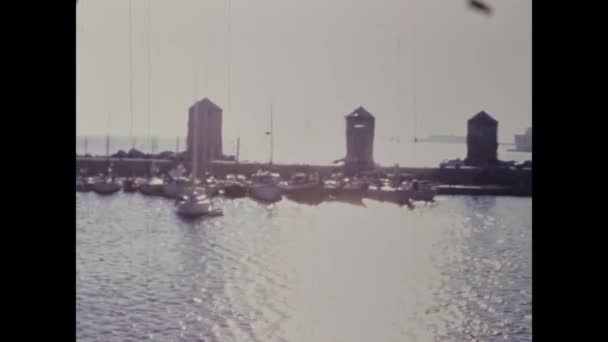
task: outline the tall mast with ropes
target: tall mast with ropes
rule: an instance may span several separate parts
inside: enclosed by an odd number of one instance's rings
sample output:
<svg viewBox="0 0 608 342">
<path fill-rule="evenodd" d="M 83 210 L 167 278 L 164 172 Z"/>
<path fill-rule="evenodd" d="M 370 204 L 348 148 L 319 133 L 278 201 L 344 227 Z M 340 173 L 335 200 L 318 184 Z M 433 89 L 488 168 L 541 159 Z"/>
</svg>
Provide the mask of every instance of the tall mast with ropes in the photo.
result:
<svg viewBox="0 0 608 342">
<path fill-rule="evenodd" d="M 129 17 L 128 21 L 129 25 L 129 40 L 128 38 L 129 46 L 129 112 L 130 118 L 129 133 L 130 139 L 131 137 L 132 148 L 135 148 L 135 141 L 133 135 L 133 43 L 132 39 L 133 33 L 133 5 L 132 0 L 129 0 L 129 12 L 128 10 Z"/>
<path fill-rule="evenodd" d="M 411 37 L 411 46 L 412 44 L 410 59 L 411 63 L 412 81 L 412 94 L 413 98 L 412 102 L 413 112 L 413 130 L 414 140 L 413 138 L 414 143 L 418 143 L 417 131 L 417 127 L 418 123 L 417 116 L 416 89 L 416 50 L 415 52 L 416 46 L 416 28 L 415 17 L 410 21 L 412 22 Z"/>
<path fill-rule="evenodd" d="M 274 140 L 273 121 L 273 103 L 271 103 L 270 108 L 270 123 L 269 132 L 270 138 L 269 136 L 270 142 L 270 153 L 269 164 L 271 165 L 273 164 L 274 146 Z"/>
<path fill-rule="evenodd" d="M 147 81 L 147 132 L 148 138 L 152 145 L 151 130 L 151 81 L 152 75 L 151 64 L 152 66 L 151 57 L 151 38 L 150 40 L 151 32 L 151 7 L 150 0 L 146 1 L 146 19 L 147 33 L 146 37 L 147 67 L 148 74 Z"/>
<path fill-rule="evenodd" d="M 226 46 L 227 66 L 227 103 L 228 107 L 227 107 L 229 114 L 231 109 L 231 42 L 231 0 L 226 0 L 226 18 L 227 42 Z"/>
</svg>

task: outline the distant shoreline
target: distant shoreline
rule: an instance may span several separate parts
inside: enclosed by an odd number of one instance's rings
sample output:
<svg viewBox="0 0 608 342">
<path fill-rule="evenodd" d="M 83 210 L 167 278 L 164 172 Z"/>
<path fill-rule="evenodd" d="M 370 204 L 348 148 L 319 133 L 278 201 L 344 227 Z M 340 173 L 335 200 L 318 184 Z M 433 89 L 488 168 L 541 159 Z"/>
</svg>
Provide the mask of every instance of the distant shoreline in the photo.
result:
<svg viewBox="0 0 608 342">
<path fill-rule="evenodd" d="M 449 144 L 466 144 L 466 141 L 445 141 L 430 139 L 424 138 L 418 139 L 417 143 L 430 143 Z M 515 144 L 510 142 L 499 142 L 498 145 L 501 146 L 515 146 Z"/>
</svg>

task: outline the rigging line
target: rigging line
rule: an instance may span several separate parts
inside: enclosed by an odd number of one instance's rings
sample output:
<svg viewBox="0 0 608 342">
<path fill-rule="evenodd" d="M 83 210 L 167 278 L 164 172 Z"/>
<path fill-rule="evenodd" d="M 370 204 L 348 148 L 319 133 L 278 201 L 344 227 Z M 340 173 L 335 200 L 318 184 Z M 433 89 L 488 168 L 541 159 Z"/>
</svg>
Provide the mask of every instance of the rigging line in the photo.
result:
<svg viewBox="0 0 608 342">
<path fill-rule="evenodd" d="M 197 97 L 199 93 L 199 88 L 198 90 L 199 85 L 198 83 L 199 69 L 199 65 L 198 61 L 199 57 L 199 51 L 196 36 L 196 30 L 195 33 L 195 38 L 193 44 L 192 43 L 193 53 L 192 58 L 193 58 L 194 80 L 194 103 L 198 102 L 197 101 Z M 196 27 L 197 22 L 196 11 L 193 11 L 193 15 L 194 13 L 193 19 L 194 27 Z"/>
<path fill-rule="evenodd" d="M 414 138 L 414 142 L 417 142 L 418 139 L 417 134 L 417 128 L 418 122 L 417 118 L 416 83 L 417 79 L 416 64 L 416 29 L 415 16 L 411 21 L 411 36 L 410 38 L 412 47 L 410 51 L 410 57 L 412 76 L 412 97 L 413 95 L 412 103 L 414 120 L 413 127 Z"/>
<path fill-rule="evenodd" d="M 401 108 L 401 72 L 401 38 L 399 34 L 397 37 L 397 45 L 396 68 L 396 92 L 395 97 L 396 95 L 395 103 L 397 118 Z"/>
<path fill-rule="evenodd" d="M 274 105 L 273 101 L 271 101 L 270 110 L 270 157 L 269 162 L 271 166 L 273 164 L 274 154 L 274 127 L 273 118 L 274 112 L 273 114 Z"/>
<path fill-rule="evenodd" d="M 132 0 L 129 0 L 129 12 L 128 10 L 129 16 L 129 112 L 130 118 L 129 135 L 132 140 L 132 145 L 134 145 L 133 136 L 133 40 L 133 22 L 132 24 L 133 18 L 133 8 Z M 132 146 L 133 148 L 136 146 Z"/>
<path fill-rule="evenodd" d="M 150 46 L 151 24 L 150 16 L 151 0 L 147 0 L 145 3 L 145 10 L 146 26 L 147 32 L 146 37 L 147 69 L 147 107 L 147 129 L 148 139 L 152 138 L 151 137 L 151 69 L 151 57 Z M 150 229 L 150 220 L 149 211 L 147 211 L 148 215 L 145 224 L 146 233 L 147 238 L 146 241 L 151 238 Z M 150 242 L 147 243 L 146 253 L 147 265 L 149 271 L 151 269 L 150 250 Z M 150 279 L 148 278 L 146 285 L 150 285 Z M 150 275 L 147 271 L 145 275 Z"/>
<path fill-rule="evenodd" d="M 152 68 L 151 55 L 151 0 L 146 0 L 146 19 L 147 33 L 146 37 L 147 59 L 147 67 L 148 71 L 147 84 L 147 131 L 148 139 L 152 146 L 151 127 L 151 83 L 152 73 L 151 66 Z"/>
<path fill-rule="evenodd" d="M 227 7 L 226 11 L 227 33 L 227 52 L 226 50 L 227 58 L 227 104 L 228 114 L 231 110 L 231 46 L 232 42 L 231 37 L 231 0 L 226 1 Z"/>
</svg>

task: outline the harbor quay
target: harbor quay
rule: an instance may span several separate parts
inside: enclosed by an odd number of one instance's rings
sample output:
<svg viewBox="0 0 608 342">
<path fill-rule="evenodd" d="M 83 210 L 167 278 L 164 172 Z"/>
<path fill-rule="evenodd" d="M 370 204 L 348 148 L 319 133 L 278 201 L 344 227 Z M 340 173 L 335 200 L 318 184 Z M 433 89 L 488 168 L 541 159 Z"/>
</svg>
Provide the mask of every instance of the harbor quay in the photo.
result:
<svg viewBox="0 0 608 342">
<path fill-rule="evenodd" d="M 532 173 L 531 168 L 520 169 L 514 168 L 492 168 L 462 167 L 458 168 L 387 166 L 378 166 L 367 172 L 379 175 L 391 175 L 400 174 L 421 180 L 426 180 L 440 184 L 437 193 L 461 195 L 489 195 L 532 196 Z M 223 178 L 229 174 L 240 174 L 248 176 L 259 170 L 269 170 L 278 174 L 284 179 L 288 179 L 296 173 L 316 173 L 323 178 L 328 178 L 334 173 L 341 172 L 341 166 L 335 165 L 285 164 L 274 164 L 250 162 L 218 161 L 212 161 L 203 168 L 198 176 L 202 176 L 207 172 L 217 178 Z M 146 159 L 94 157 L 76 157 L 76 171 L 85 170 L 87 174 L 94 175 L 105 173 L 111 164 L 113 174 L 119 177 L 126 177 L 130 176 L 143 177 L 149 176 L 152 164 L 156 167 L 159 173 L 166 174 L 176 165 L 176 161 L 164 159 Z M 190 160 L 180 162 L 189 173 L 191 169 Z"/>
</svg>

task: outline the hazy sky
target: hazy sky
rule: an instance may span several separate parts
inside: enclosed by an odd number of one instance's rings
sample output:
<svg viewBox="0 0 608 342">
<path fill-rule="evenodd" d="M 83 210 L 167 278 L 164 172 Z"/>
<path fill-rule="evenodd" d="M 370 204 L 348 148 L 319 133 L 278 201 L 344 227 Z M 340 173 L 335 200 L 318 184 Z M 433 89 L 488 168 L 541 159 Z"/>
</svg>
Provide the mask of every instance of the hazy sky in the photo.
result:
<svg viewBox="0 0 608 342">
<path fill-rule="evenodd" d="M 224 109 L 224 145 L 240 136 L 243 141 L 259 139 L 268 126 L 270 103 L 274 103 L 275 142 L 284 146 L 308 144 L 344 144 L 344 115 L 362 105 L 376 116 L 376 134 L 380 140 L 388 137 L 413 138 L 416 111 L 418 136 L 436 133 L 466 134 L 466 119 L 483 109 L 499 120 L 499 141 L 513 141 L 512 135 L 523 131 L 531 122 L 531 2 L 527 0 L 487 0 L 496 12 L 490 18 L 469 9 L 465 0 L 246 0 L 132 0 L 133 96 L 133 134 L 147 136 L 149 116 L 152 136 L 186 135 L 187 109 L 196 98 L 208 97 Z M 78 134 L 110 134 L 128 136 L 130 130 L 129 97 L 129 0 L 81 0 L 77 10 L 78 98 L 77 122 Z M 151 77 L 150 117 L 148 113 L 147 77 Z M 150 21 L 150 69 L 147 50 L 148 17 Z M 230 36 L 228 32 L 228 2 L 230 6 Z M 150 16 L 145 15 L 147 3 L 150 7 Z M 228 83 L 228 60 L 231 77 Z"/>
</svg>

